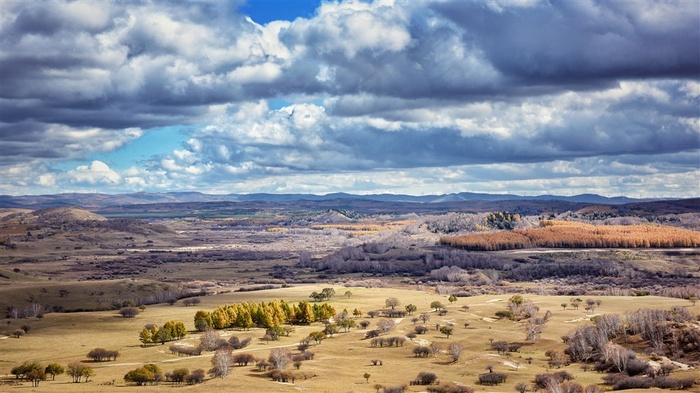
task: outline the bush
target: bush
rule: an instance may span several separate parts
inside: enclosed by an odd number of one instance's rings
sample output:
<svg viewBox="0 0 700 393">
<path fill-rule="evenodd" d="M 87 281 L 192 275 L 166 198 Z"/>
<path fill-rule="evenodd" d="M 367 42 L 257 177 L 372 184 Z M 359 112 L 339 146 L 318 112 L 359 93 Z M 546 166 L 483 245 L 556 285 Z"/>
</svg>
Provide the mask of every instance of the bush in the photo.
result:
<svg viewBox="0 0 700 393">
<path fill-rule="evenodd" d="M 651 387 L 653 383 L 652 379 L 646 377 L 638 376 L 633 377 L 626 377 L 622 378 L 613 385 L 612 390 L 617 390 L 640 389 L 647 389 Z"/>
<path fill-rule="evenodd" d="M 431 352 L 430 348 L 423 346 L 418 346 L 413 349 L 414 356 L 418 357 L 427 357 L 429 356 Z"/>
<path fill-rule="evenodd" d="M 645 374 L 648 368 L 649 368 L 649 364 L 645 360 L 641 359 L 632 359 L 628 361 L 625 370 L 629 376 L 635 376 Z"/>
<path fill-rule="evenodd" d="M 114 350 L 107 350 L 103 348 L 95 348 L 88 353 L 86 356 L 96 362 L 99 362 L 112 360 L 116 360 L 119 355 L 119 352 Z"/>
<path fill-rule="evenodd" d="M 556 384 L 558 385 L 565 381 L 573 380 L 573 376 L 565 371 L 560 371 L 555 373 L 539 374 L 535 375 L 535 382 L 536 386 L 544 389 L 550 384 Z"/>
<path fill-rule="evenodd" d="M 246 338 L 242 340 L 239 340 L 239 338 L 235 336 L 232 336 L 228 341 L 228 342 L 233 350 L 241 349 L 247 347 L 250 343 L 251 342 L 251 338 Z"/>
<path fill-rule="evenodd" d="M 682 390 L 686 390 L 692 388 L 695 382 L 695 378 L 689 377 L 691 378 L 675 379 L 667 377 L 659 377 L 654 380 L 653 386 L 662 389 Z"/>
<path fill-rule="evenodd" d="M 415 386 L 416 385 L 431 385 L 437 381 L 437 377 L 436 374 L 429 372 L 419 372 L 419 373 L 414 381 Z"/>
<path fill-rule="evenodd" d="M 138 315 L 139 315 L 139 309 L 135 307 L 124 307 L 119 310 L 119 314 L 125 318 L 133 318 Z"/>
<path fill-rule="evenodd" d="M 507 375 L 502 373 L 493 373 L 489 373 L 479 374 L 479 384 L 488 386 L 497 385 L 505 382 L 507 378 Z"/>
<path fill-rule="evenodd" d="M 437 386 L 432 386 L 427 388 L 427 392 L 432 393 L 474 393 L 474 390 L 466 386 L 456 385 L 452 383 L 448 383 L 443 385 Z"/>
<path fill-rule="evenodd" d="M 186 376 L 185 381 L 186 383 L 191 385 L 201 383 L 204 381 L 205 375 L 205 371 L 202 369 L 199 369 L 195 370 L 190 374 Z"/>
</svg>

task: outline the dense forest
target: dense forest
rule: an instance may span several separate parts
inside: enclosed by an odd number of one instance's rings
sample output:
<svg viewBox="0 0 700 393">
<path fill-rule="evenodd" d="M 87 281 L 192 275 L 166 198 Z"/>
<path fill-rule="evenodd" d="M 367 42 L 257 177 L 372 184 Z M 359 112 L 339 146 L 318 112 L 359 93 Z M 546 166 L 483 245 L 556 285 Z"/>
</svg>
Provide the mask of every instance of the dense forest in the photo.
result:
<svg viewBox="0 0 700 393">
<path fill-rule="evenodd" d="M 687 230 L 670 226 L 646 224 L 640 225 L 594 225 L 570 221 L 542 220 L 539 228 L 516 229 L 512 231 L 500 231 L 485 233 L 475 233 L 457 236 L 441 237 L 440 244 L 448 246 L 477 251 L 491 251 L 540 247 L 553 248 L 662 248 L 695 247 L 700 246 L 700 232 Z"/>
</svg>

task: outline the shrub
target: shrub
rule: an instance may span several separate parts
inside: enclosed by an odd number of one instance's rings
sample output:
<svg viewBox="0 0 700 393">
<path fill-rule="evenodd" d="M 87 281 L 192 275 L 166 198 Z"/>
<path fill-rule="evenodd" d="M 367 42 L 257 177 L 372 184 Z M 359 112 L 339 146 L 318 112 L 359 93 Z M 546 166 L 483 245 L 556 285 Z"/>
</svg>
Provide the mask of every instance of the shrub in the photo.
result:
<svg viewBox="0 0 700 393">
<path fill-rule="evenodd" d="M 507 375 L 502 373 L 494 373 L 490 372 L 490 373 L 479 374 L 479 384 L 488 386 L 497 385 L 505 382 L 507 378 Z"/>
<path fill-rule="evenodd" d="M 423 346 L 418 346 L 413 349 L 414 356 L 418 357 L 427 357 L 429 356 L 431 352 L 430 348 Z"/>
<path fill-rule="evenodd" d="M 565 371 L 560 371 L 555 373 L 539 374 L 535 375 L 535 383 L 537 387 L 544 388 L 551 384 L 556 384 L 558 385 L 565 381 L 573 380 L 573 376 Z"/>
<path fill-rule="evenodd" d="M 205 375 L 205 371 L 202 369 L 199 369 L 195 370 L 190 374 L 185 377 L 185 382 L 191 385 L 194 384 L 202 383 L 204 381 Z"/>
<path fill-rule="evenodd" d="M 625 377 L 620 379 L 613 385 L 612 390 L 617 390 L 640 389 L 647 389 L 651 387 L 653 383 L 652 379 L 646 377 L 638 376 L 633 377 Z"/>
<path fill-rule="evenodd" d="M 474 390 L 466 386 L 456 385 L 452 383 L 448 383 L 443 385 L 437 386 L 432 386 L 427 388 L 427 392 L 432 393 L 474 393 Z"/>
<path fill-rule="evenodd" d="M 239 338 L 235 336 L 232 336 L 228 341 L 228 342 L 233 350 L 241 349 L 247 347 L 251 341 L 251 338 L 246 338 L 242 340 L 239 340 Z"/>
<path fill-rule="evenodd" d="M 119 314 L 125 318 L 133 318 L 138 315 L 139 315 L 139 309 L 135 307 L 124 307 L 119 310 Z"/>
<path fill-rule="evenodd" d="M 437 381 L 437 377 L 436 374 L 429 372 L 419 372 L 419 373 L 414 381 L 414 384 L 419 385 L 431 385 Z"/>
<path fill-rule="evenodd" d="M 625 370 L 629 376 L 634 376 L 641 375 L 646 373 L 648 368 L 649 368 L 649 364 L 645 360 L 641 359 L 632 359 L 628 361 Z"/>
</svg>

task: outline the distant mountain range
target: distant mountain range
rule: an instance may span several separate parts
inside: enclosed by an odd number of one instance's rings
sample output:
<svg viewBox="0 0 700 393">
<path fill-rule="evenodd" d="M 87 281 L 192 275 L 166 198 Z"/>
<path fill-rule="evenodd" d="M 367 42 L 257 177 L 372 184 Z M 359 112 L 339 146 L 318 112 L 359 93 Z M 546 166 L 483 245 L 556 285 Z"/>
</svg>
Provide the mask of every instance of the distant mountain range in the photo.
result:
<svg viewBox="0 0 700 393">
<path fill-rule="evenodd" d="M 306 201 L 324 202 L 333 201 L 364 201 L 431 204 L 445 203 L 450 204 L 473 201 L 486 201 L 490 202 L 503 201 L 537 201 L 541 202 L 554 201 L 587 204 L 620 205 L 624 204 L 655 201 L 660 199 L 639 199 L 624 197 L 606 197 L 594 194 L 583 194 L 572 196 L 542 195 L 538 196 L 524 196 L 509 194 L 463 193 L 417 196 L 398 194 L 383 194 L 361 195 L 342 193 L 333 193 L 324 195 L 304 194 L 268 194 L 264 193 L 215 195 L 196 192 L 182 192 L 150 193 L 141 192 L 122 194 L 80 193 L 68 193 L 48 195 L 32 195 L 18 196 L 0 195 L 0 208 L 40 209 L 53 207 L 76 206 L 89 210 L 98 210 L 110 207 L 133 205 L 154 204 L 224 202 L 283 202 Z"/>
</svg>

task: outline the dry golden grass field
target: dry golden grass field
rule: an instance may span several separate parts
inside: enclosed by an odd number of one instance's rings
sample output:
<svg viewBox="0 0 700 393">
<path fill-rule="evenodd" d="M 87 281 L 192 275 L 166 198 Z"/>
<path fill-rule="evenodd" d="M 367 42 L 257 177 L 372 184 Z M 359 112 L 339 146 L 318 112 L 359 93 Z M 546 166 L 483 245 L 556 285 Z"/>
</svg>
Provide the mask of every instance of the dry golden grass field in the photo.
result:
<svg viewBox="0 0 700 393">
<path fill-rule="evenodd" d="M 526 344 L 524 322 L 495 319 L 494 313 L 505 308 L 510 295 L 489 295 L 460 298 L 454 303 L 430 290 L 383 288 L 349 288 L 334 286 L 337 295 L 328 302 L 338 311 L 360 309 L 365 314 L 357 320 L 368 320 L 372 329 L 380 318 L 369 318 L 366 312 L 385 308 L 385 300 L 390 297 L 398 298 L 402 305 L 413 304 L 418 307 L 417 313 L 430 312 L 429 332 L 399 347 L 372 347 L 364 335 L 366 330 L 355 328 L 346 333 L 339 333 L 309 350 L 316 354 L 313 360 L 305 361 L 297 372 L 309 377 L 296 379 L 294 383 L 276 383 L 254 366 L 238 367 L 226 378 L 209 379 L 198 385 L 176 385 L 164 382 L 156 386 L 136 386 L 125 383 L 123 377 L 128 371 L 148 363 L 155 363 L 165 372 L 182 367 L 209 370 L 213 353 L 205 351 L 201 356 L 179 357 L 166 350 L 169 344 L 141 347 L 138 334 L 146 323 L 161 324 L 170 320 L 183 321 L 190 332 L 180 343 L 197 345 L 199 334 L 194 331 L 193 315 L 198 309 L 211 310 L 220 305 L 245 301 L 256 302 L 283 299 L 289 302 L 309 300 L 309 294 L 330 285 L 300 286 L 263 291 L 231 293 L 203 297 L 200 306 L 186 307 L 181 304 L 148 306 L 141 314 L 131 319 L 123 318 L 115 311 L 80 313 L 48 313 L 42 319 L 2 320 L 0 340 L 0 375 L 5 374 L 0 392 L 158 392 L 163 391 L 212 392 L 376 392 L 375 385 L 392 386 L 407 384 L 421 371 L 434 372 L 442 383 L 451 382 L 472 387 L 478 392 L 515 392 L 514 386 L 520 381 L 532 385 L 534 375 L 548 371 L 546 350 L 564 348 L 561 337 L 577 325 L 589 323 L 592 316 L 582 309 L 562 308 L 561 304 L 569 302 L 570 297 L 522 295 L 540 307 L 540 314 L 550 310 L 553 314 L 540 340 L 533 344 Z M 75 383 L 65 374 L 42 382 L 35 388 L 27 381 L 15 385 L 10 370 L 24 361 L 36 361 L 44 365 L 53 362 L 65 365 L 76 360 L 92 367 L 96 375 L 88 383 Z M 224 338 L 234 335 L 253 338 L 251 345 L 235 352 L 248 352 L 259 358 L 266 358 L 273 347 L 286 346 L 296 353 L 296 345 L 311 332 L 324 329 L 320 322 L 307 326 L 295 326 L 289 337 L 267 343 L 261 340 L 263 329 L 220 331 Z M 700 313 L 700 305 L 692 306 L 687 300 L 657 297 L 596 297 L 603 302 L 594 314 L 622 313 L 643 308 L 669 309 L 675 306 L 686 307 L 694 314 Z M 437 341 L 444 348 L 453 341 L 464 345 L 464 351 L 456 363 L 444 352 L 436 358 L 415 358 L 412 351 L 415 346 Z M 505 372 L 509 377 L 504 384 L 492 387 L 477 385 L 477 374 L 484 373 L 490 364 L 495 372 Z M 583 386 L 600 383 L 603 374 L 582 371 L 580 363 L 564 367 Z M 121 356 L 115 361 L 95 363 L 87 359 L 86 353 L 96 347 L 118 350 Z M 490 348 L 490 340 L 525 343 L 520 352 L 500 355 Z M 403 336 L 414 329 L 411 317 L 395 319 L 396 328 L 386 336 Z M 435 329 L 434 324 L 454 323 L 454 334 L 448 338 Z M 429 308 L 432 301 L 441 301 L 449 311 L 440 317 Z M 22 324 L 31 325 L 30 333 L 19 338 L 7 336 Z M 408 386 L 407 392 L 426 392 L 426 386 Z M 677 371 L 673 375 L 697 375 L 697 370 Z M 372 366 L 372 359 L 382 359 L 383 366 Z M 348 290 L 353 293 L 349 298 L 342 295 Z M 370 373 L 368 381 L 362 376 Z"/>
</svg>

